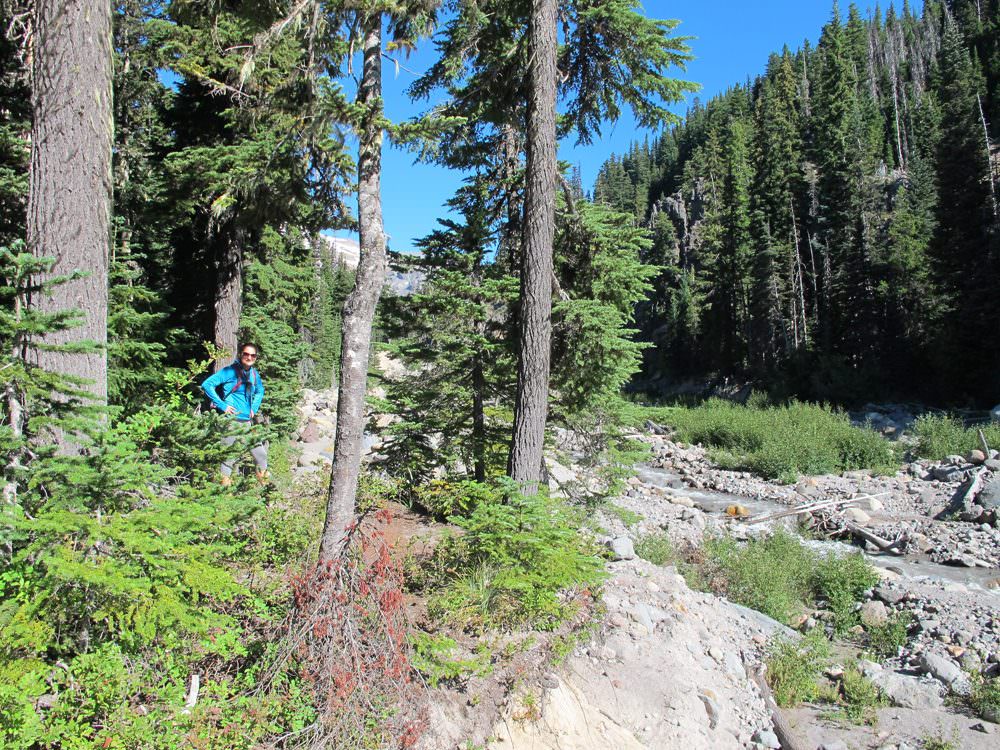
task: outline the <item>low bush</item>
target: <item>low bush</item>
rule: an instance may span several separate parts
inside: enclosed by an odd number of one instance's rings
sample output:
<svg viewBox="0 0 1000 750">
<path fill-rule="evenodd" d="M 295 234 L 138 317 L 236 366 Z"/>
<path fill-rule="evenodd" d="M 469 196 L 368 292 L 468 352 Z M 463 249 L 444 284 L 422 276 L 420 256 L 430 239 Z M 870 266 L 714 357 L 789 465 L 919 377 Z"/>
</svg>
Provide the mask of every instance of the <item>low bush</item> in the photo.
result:
<svg viewBox="0 0 1000 750">
<path fill-rule="evenodd" d="M 767 405 L 758 397 L 744 405 L 712 398 L 695 407 L 665 407 L 633 410 L 633 421 L 639 421 L 640 416 L 675 427 L 679 440 L 691 443 L 700 443 L 712 449 L 713 458 L 727 468 L 751 471 L 769 479 L 793 483 L 800 474 L 820 474 L 865 469 L 881 472 L 893 472 L 898 465 L 892 445 L 873 430 L 852 425 L 847 415 L 828 406 L 791 401 L 781 405 Z"/>
<path fill-rule="evenodd" d="M 802 609 L 811 594 L 811 582 L 818 557 L 790 534 L 779 531 L 770 536 L 752 539 L 744 545 L 729 537 L 714 538 L 706 542 L 704 552 L 703 576 L 710 588 L 736 602 L 757 610 L 781 622 L 788 622 L 791 617 Z"/>
<path fill-rule="evenodd" d="M 635 543 L 635 551 L 638 556 L 656 565 L 667 565 L 676 561 L 677 557 L 673 544 L 666 533 L 661 532 L 640 536 Z"/>
<path fill-rule="evenodd" d="M 413 488 L 413 497 L 416 504 L 438 519 L 446 519 L 452 516 L 469 517 L 480 504 L 498 501 L 501 495 L 496 486 L 469 480 L 434 480 Z"/>
<path fill-rule="evenodd" d="M 844 555 L 831 554 L 818 559 L 812 574 L 812 590 L 813 598 L 825 603 L 827 608 L 832 612 L 834 630 L 837 635 L 842 635 L 861 621 L 856 606 L 866 590 L 874 586 L 880 580 L 874 569 L 860 553 Z"/>
<path fill-rule="evenodd" d="M 866 630 L 867 649 L 880 658 L 887 658 L 897 655 L 899 651 L 907 643 L 909 629 L 913 619 L 912 613 L 905 611 L 895 612 L 883 625 L 869 626 Z"/>
<path fill-rule="evenodd" d="M 702 578 L 712 590 L 725 595 L 734 601 L 762 612 L 779 621 L 788 622 L 808 605 L 823 603 L 832 611 L 835 632 L 843 633 L 859 620 L 854 608 L 865 590 L 877 583 L 877 575 L 860 554 L 840 556 L 820 554 L 803 545 L 797 537 L 780 530 L 768 536 L 755 538 L 743 544 L 729 537 L 710 539 L 704 546 L 704 560 L 700 565 Z"/>
<path fill-rule="evenodd" d="M 766 659 L 766 677 L 779 706 L 786 707 L 794 706 L 806 701 L 814 700 L 820 693 L 820 678 L 824 669 L 829 662 L 830 646 L 821 630 L 815 629 L 798 641 L 793 641 L 780 637 L 770 643 Z"/>
<path fill-rule="evenodd" d="M 970 698 L 971 706 L 977 715 L 991 722 L 997 723 L 1000 718 L 1000 677 L 987 677 L 980 675 L 973 683 L 973 688 Z"/>
<path fill-rule="evenodd" d="M 449 537 L 438 544 L 422 578 L 414 583 L 430 592 L 429 611 L 434 616 L 463 627 L 502 629 L 516 627 L 553 628 L 576 611 L 568 591 L 585 589 L 598 583 L 603 576 L 603 565 L 595 546 L 580 533 L 577 520 L 566 506 L 543 495 L 525 497 L 505 487 L 506 497 L 495 497 L 478 505 L 468 517 L 453 516 L 450 520 L 463 528 L 464 534 Z"/>
<path fill-rule="evenodd" d="M 877 709 L 887 703 L 878 689 L 857 667 L 852 665 L 845 669 L 840 681 L 840 695 L 844 713 L 851 722 L 873 726 L 877 723 Z"/>
<path fill-rule="evenodd" d="M 966 427 L 960 418 L 950 415 L 934 415 L 926 414 L 917 418 L 913 429 L 918 439 L 917 454 L 923 458 L 939 460 L 949 455 L 955 454 L 964 456 L 972 450 L 981 448 L 981 442 L 977 431 L 982 430 L 989 446 L 1000 447 L 1000 424 L 993 423 L 977 426 Z"/>
<path fill-rule="evenodd" d="M 490 667 L 489 657 L 482 653 L 476 653 L 473 658 L 463 659 L 456 657 L 457 644 L 454 639 L 441 635 L 434 635 L 418 631 L 411 635 L 410 641 L 412 645 L 411 666 L 422 675 L 430 687 L 437 688 L 443 683 L 450 683 L 472 675 L 488 674 Z"/>
</svg>

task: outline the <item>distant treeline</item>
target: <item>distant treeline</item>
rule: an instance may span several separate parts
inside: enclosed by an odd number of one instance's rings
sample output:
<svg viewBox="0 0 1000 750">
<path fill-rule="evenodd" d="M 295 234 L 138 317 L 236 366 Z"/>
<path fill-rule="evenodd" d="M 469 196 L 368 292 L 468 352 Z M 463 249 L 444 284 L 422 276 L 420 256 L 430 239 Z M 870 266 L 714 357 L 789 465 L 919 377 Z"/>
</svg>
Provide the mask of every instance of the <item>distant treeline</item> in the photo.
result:
<svg viewBox="0 0 1000 750">
<path fill-rule="evenodd" d="M 996 190 L 1000 159 L 996 131 L 1000 118 L 1000 0 L 928 1 L 919 16 L 906 3 L 864 20 L 852 3 L 845 23 L 836 7 L 817 45 L 771 55 L 765 74 L 691 109 L 684 123 L 605 162 L 594 185 L 595 200 L 632 213 L 655 234 L 648 261 L 661 266 L 654 293 L 638 312 L 644 338 L 655 346 L 648 350 L 643 369 L 648 382 L 725 374 L 762 380 L 776 389 L 808 397 L 843 400 L 906 396 L 960 403 L 1000 401 L 1000 246 Z"/>
</svg>

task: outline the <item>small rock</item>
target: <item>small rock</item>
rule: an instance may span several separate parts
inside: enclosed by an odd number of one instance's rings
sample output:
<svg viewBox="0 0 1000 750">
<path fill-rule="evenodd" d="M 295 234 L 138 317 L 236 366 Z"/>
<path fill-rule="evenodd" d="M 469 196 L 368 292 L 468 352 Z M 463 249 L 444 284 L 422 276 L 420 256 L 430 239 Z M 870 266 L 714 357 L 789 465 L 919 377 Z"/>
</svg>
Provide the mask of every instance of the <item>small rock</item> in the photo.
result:
<svg viewBox="0 0 1000 750">
<path fill-rule="evenodd" d="M 694 508 L 695 504 L 694 500 L 689 497 L 685 496 L 676 496 L 669 498 L 672 504 L 677 505 L 688 508 Z"/>
<path fill-rule="evenodd" d="M 753 734 L 752 741 L 771 749 L 776 750 L 780 750 L 781 744 L 776 734 L 770 730 L 759 729 Z"/>
<path fill-rule="evenodd" d="M 866 628 L 877 627 L 885 624 L 888 620 L 888 611 L 885 605 L 882 601 L 874 600 L 865 602 L 862 606 L 860 612 L 861 621 Z"/>
<path fill-rule="evenodd" d="M 718 726 L 721 716 L 721 710 L 718 703 L 707 695 L 703 693 L 699 693 L 699 697 L 703 703 L 709 720 L 709 727 L 714 730 Z"/>
<path fill-rule="evenodd" d="M 980 732 L 986 734 L 991 734 L 995 731 L 992 723 L 988 724 L 984 724 L 983 722 L 978 722 L 970 727 L 971 730 Z"/>
<path fill-rule="evenodd" d="M 875 598 L 889 605 L 895 605 L 908 599 L 908 592 L 884 586 L 877 586 L 874 591 Z"/>
<path fill-rule="evenodd" d="M 987 457 L 983 451 L 976 449 L 972 449 L 966 457 L 969 463 L 976 465 L 984 463 Z"/>
<path fill-rule="evenodd" d="M 560 682 L 557 676 L 553 674 L 546 674 L 540 679 L 540 684 L 543 688 L 553 690 L 559 688 Z"/>
<path fill-rule="evenodd" d="M 994 458 L 990 458 L 985 461 L 983 465 L 991 471 L 996 472 L 1000 471 L 1000 460 Z"/>
<path fill-rule="evenodd" d="M 848 745 L 844 741 L 838 740 L 832 740 L 834 741 L 825 742 L 818 747 L 818 750 L 849 750 Z"/>
<path fill-rule="evenodd" d="M 607 542 L 607 546 L 611 552 L 614 561 L 633 560 L 636 556 L 632 540 L 628 537 L 622 536 L 611 540 Z"/>
<path fill-rule="evenodd" d="M 745 506 L 738 504 L 731 504 L 725 508 L 726 515 L 739 518 L 745 518 L 750 516 L 750 511 Z"/>
<path fill-rule="evenodd" d="M 871 522 L 871 518 L 867 513 L 859 508 L 851 507 L 844 510 L 844 515 L 847 519 L 860 526 L 868 526 Z"/>
</svg>

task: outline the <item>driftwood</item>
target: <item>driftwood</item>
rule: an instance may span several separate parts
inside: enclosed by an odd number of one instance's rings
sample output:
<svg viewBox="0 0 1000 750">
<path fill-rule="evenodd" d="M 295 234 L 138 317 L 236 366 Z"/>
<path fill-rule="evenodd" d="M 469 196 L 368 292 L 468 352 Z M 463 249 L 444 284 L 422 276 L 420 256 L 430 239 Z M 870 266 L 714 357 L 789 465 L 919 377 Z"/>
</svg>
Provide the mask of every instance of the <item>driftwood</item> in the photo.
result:
<svg viewBox="0 0 1000 750">
<path fill-rule="evenodd" d="M 967 487 L 961 497 L 959 507 L 964 510 L 969 508 L 973 503 L 974 499 L 978 494 L 982 487 L 983 481 L 983 476 L 986 470 L 985 467 L 982 466 L 975 470 Z"/>
<path fill-rule="evenodd" d="M 651 420 L 647 419 L 645 425 L 646 428 L 655 435 L 670 435 L 673 431 Z"/>
<path fill-rule="evenodd" d="M 977 429 L 978 435 L 984 451 L 985 456 L 988 460 L 990 457 L 990 448 L 986 439 L 984 433 L 982 429 Z"/>
<path fill-rule="evenodd" d="M 900 556 L 904 554 L 903 549 L 908 544 L 909 539 L 905 532 L 892 541 L 884 539 L 867 530 L 852 523 L 848 522 L 845 525 L 845 530 L 851 534 L 877 547 L 881 552 Z"/>
<path fill-rule="evenodd" d="M 796 736 L 782 713 L 767 682 L 761 669 L 750 670 L 751 677 L 759 689 L 770 714 L 774 731 L 780 743 L 782 750 L 812 750 Z"/>
<path fill-rule="evenodd" d="M 747 525 L 752 525 L 795 515 L 812 514 L 822 510 L 848 506 L 862 500 L 873 499 L 889 493 L 883 492 L 872 495 L 866 495 L 853 498 L 844 498 L 832 500 L 811 501 L 786 510 L 747 520 Z"/>
</svg>

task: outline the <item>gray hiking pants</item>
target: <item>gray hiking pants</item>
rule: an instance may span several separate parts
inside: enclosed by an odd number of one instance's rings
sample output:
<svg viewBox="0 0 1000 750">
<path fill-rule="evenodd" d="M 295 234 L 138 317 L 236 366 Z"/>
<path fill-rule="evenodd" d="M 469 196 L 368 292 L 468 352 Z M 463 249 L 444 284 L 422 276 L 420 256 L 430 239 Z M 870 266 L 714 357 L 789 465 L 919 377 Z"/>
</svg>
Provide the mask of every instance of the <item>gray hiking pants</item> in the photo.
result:
<svg viewBox="0 0 1000 750">
<path fill-rule="evenodd" d="M 267 446 L 264 442 L 255 446 L 251 450 L 251 454 L 257 467 L 257 472 L 263 472 L 267 470 L 268 464 Z M 230 476 L 238 459 L 234 458 L 223 462 L 221 466 L 221 474 L 224 476 Z M 234 434 L 222 438 L 222 445 L 226 447 L 232 446 L 236 441 L 240 434 Z M 236 431 L 245 431 L 251 428 L 250 422 L 240 422 L 236 424 Z"/>
</svg>

